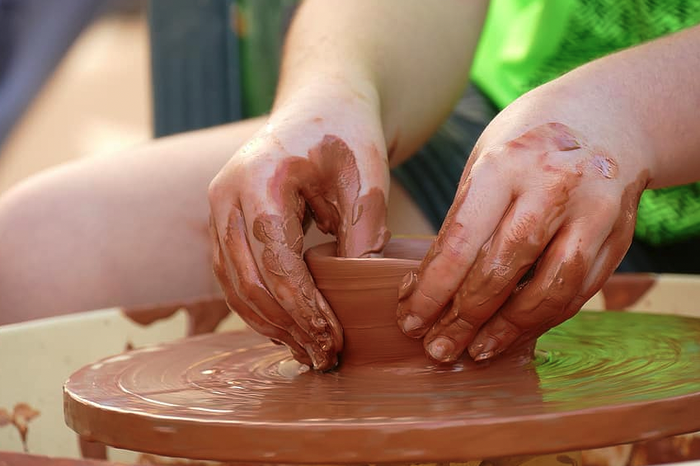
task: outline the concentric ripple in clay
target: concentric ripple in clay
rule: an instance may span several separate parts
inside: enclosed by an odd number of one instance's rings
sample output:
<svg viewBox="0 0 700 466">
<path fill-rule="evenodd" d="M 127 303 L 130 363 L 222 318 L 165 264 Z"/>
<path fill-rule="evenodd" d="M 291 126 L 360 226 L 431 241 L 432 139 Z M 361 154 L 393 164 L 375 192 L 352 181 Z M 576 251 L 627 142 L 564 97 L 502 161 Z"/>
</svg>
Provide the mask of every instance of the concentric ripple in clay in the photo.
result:
<svg viewBox="0 0 700 466">
<path fill-rule="evenodd" d="M 446 461 L 575 450 L 700 430 L 700 320 L 673 316 L 585 312 L 542 337 L 534 362 L 510 360 L 483 366 L 457 366 L 448 370 L 428 366 L 388 366 L 352 367 L 324 375 L 307 370 L 289 358 L 287 351 L 248 331 L 202 336 L 144 349 L 109 358 L 76 372 L 65 385 L 66 422 L 78 433 L 104 443 L 133 450 L 203 459 L 297 463 L 389 462 L 394 461 Z"/>
</svg>

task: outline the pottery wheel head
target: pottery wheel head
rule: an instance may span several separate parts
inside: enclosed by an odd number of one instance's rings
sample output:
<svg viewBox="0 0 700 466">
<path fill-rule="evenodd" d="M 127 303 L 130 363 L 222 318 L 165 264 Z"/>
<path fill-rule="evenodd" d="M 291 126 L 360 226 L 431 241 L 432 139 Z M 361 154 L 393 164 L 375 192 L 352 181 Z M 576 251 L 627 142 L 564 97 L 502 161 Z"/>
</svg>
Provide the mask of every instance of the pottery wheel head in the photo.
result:
<svg viewBox="0 0 700 466">
<path fill-rule="evenodd" d="M 606 312 L 582 313 L 540 339 L 535 361 L 514 365 L 456 366 L 452 368 L 386 366 L 357 368 L 324 374 L 311 372 L 290 359 L 287 351 L 248 331 L 207 335 L 133 351 L 97 362 L 72 374 L 64 389 L 66 423 L 81 435 L 112 446 L 164 455 L 227 461 L 256 461 L 296 463 L 420 462 L 462 460 L 576 450 L 700 430 L 700 320 L 680 317 Z"/>
</svg>

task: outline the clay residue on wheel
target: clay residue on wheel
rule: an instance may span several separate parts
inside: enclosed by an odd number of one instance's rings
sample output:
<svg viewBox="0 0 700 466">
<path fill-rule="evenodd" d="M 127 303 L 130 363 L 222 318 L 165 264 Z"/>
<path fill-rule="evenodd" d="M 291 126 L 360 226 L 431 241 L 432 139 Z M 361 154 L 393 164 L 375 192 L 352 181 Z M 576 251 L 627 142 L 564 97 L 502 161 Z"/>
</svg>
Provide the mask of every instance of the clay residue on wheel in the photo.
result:
<svg viewBox="0 0 700 466">
<path fill-rule="evenodd" d="M 582 466 L 645 466 L 696 461 L 700 460 L 700 433 L 693 433 L 684 435 L 670 437 L 592 450 L 583 451 L 583 460 Z"/>
<path fill-rule="evenodd" d="M 85 437 L 80 436 L 78 437 L 80 453 L 82 458 L 103 460 L 107 460 L 107 452 L 106 445 L 98 442 L 93 442 L 86 439 Z"/>
<path fill-rule="evenodd" d="M 695 461 L 700 460 L 700 432 L 691 434 L 641 442 L 634 444 L 627 466 L 644 466 Z"/>
<path fill-rule="evenodd" d="M 28 453 L 28 444 L 27 442 L 29 430 L 29 423 L 34 419 L 40 415 L 40 411 L 36 410 L 26 403 L 17 403 L 14 407 L 11 413 L 6 409 L 0 408 L 0 427 L 12 425 L 17 431 L 21 440 L 24 452 Z"/>
<path fill-rule="evenodd" d="M 656 275 L 650 274 L 617 274 L 612 276 L 603 286 L 601 291 L 603 296 L 606 310 L 623 310 L 631 307 L 638 303 L 640 299 L 644 297 L 657 281 Z"/>
<path fill-rule="evenodd" d="M 173 303 L 161 305 L 124 308 L 122 310 L 123 315 L 133 322 L 143 326 L 147 326 L 159 321 L 167 319 L 174 315 L 178 310 L 183 310 L 187 313 L 188 319 L 188 324 L 187 335 L 190 336 L 213 332 L 217 329 L 220 323 L 228 317 L 230 311 L 223 298 L 215 297 L 210 297 L 204 299 L 187 302 Z"/>
<path fill-rule="evenodd" d="M 121 463 L 106 462 L 102 460 L 93 460 L 65 458 L 58 458 L 10 452 L 4 452 L 0 451 L 0 466 L 127 466 Z"/>
</svg>

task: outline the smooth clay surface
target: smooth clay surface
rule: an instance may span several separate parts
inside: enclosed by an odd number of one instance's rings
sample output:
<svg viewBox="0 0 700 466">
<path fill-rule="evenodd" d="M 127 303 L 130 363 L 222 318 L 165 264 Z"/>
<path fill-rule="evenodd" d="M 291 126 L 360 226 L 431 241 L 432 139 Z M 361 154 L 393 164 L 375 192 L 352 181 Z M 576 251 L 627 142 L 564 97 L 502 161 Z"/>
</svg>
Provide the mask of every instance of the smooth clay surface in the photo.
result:
<svg viewBox="0 0 700 466">
<path fill-rule="evenodd" d="M 434 237 L 424 238 L 395 238 L 388 243 L 381 258 L 343 258 L 335 256 L 335 243 L 329 243 L 317 246 L 306 252 L 305 259 L 319 289 L 328 301 L 343 328 L 344 346 L 339 359 L 341 370 L 359 366 L 380 365 L 425 367 L 429 365 L 421 340 L 408 338 L 398 328 L 396 313 L 402 279 L 409 272 L 417 270 L 421 260 L 425 255 L 433 241 Z M 515 364 L 521 364 L 532 358 L 534 341 L 501 355 L 500 359 L 508 359 Z M 466 353 L 461 362 L 463 367 L 476 367 Z"/>
<path fill-rule="evenodd" d="M 700 320 L 675 316 L 608 312 L 582 313 L 539 339 L 535 360 L 501 359 L 474 368 L 460 363 L 448 369 L 423 365 L 351 365 L 330 373 L 311 372 L 291 359 L 287 350 L 250 331 L 203 335 L 171 343 L 138 349 L 91 364 L 72 375 L 63 389 L 67 425 L 89 439 L 130 450 L 200 459 L 294 463 L 353 463 L 453 461 L 573 451 L 700 430 Z"/>
<path fill-rule="evenodd" d="M 305 259 L 317 286 L 329 303 L 343 328 L 344 346 L 339 359 L 341 371 L 349 366 L 382 365 L 414 365 L 423 366 L 428 365 L 421 340 L 407 338 L 398 327 L 396 314 L 400 282 L 408 272 L 416 270 L 431 245 L 433 238 L 394 238 L 388 244 L 381 258 L 342 258 L 335 255 L 336 247 L 334 243 L 328 243 L 317 246 L 306 252 Z"/>
</svg>

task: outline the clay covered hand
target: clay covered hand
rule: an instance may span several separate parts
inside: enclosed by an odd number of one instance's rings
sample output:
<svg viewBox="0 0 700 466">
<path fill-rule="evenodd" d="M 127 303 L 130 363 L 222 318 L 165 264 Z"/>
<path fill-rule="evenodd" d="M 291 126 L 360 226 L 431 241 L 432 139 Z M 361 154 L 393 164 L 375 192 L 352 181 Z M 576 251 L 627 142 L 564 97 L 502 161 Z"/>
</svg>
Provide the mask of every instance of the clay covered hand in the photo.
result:
<svg viewBox="0 0 700 466">
<path fill-rule="evenodd" d="M 585 118 L 578 126 L 575 119 L 539 120 L 539 113 L 547 114 L 540 106 L 515 102 L 487 128 L 474 150 L 465 169 L 453 204 L 435 242 L 416 273 L 407 275 L 399 291 L 399 324 L 407 336 L 424 339 L 425 350 L 431 359 L 441 362 L 453 362 L 466 351 L 476 360 L 486 360 L 501 353 L 510 347 L 531 340 L 573 316 L 600 287 L 619 264 L 631 242 L 639 198 L 649 179 L 642 152 L 625 145 L 629 135 L 610 131 L 616 127 L 600 118 L 600 125 Z"/>
<path fill-rule="evenodd" d="M 210 185 L 211 230 L 214 247 L 214 268 L 230 308 L 237 312 L 255 331 L 289 347 L 296 359 L 322 371 L 334 367 L 343 345 L 342 329 L 328 304 L 316 287 L 303 259 L 303 223 L 308 207 L 321 231 L 334 234 L 338 241 L 338 255 L 345 257 L 365 257 L 382 251 L 390 236 L 386 226 L 386 195 L 389 183 L 388 163 L 380 123 L 366 101 L 354 97 L 337 96 L 332 105 L 289 102 L 272 113 L 267 124 L 240 150 L 235 154 Z"/>
</svg>

